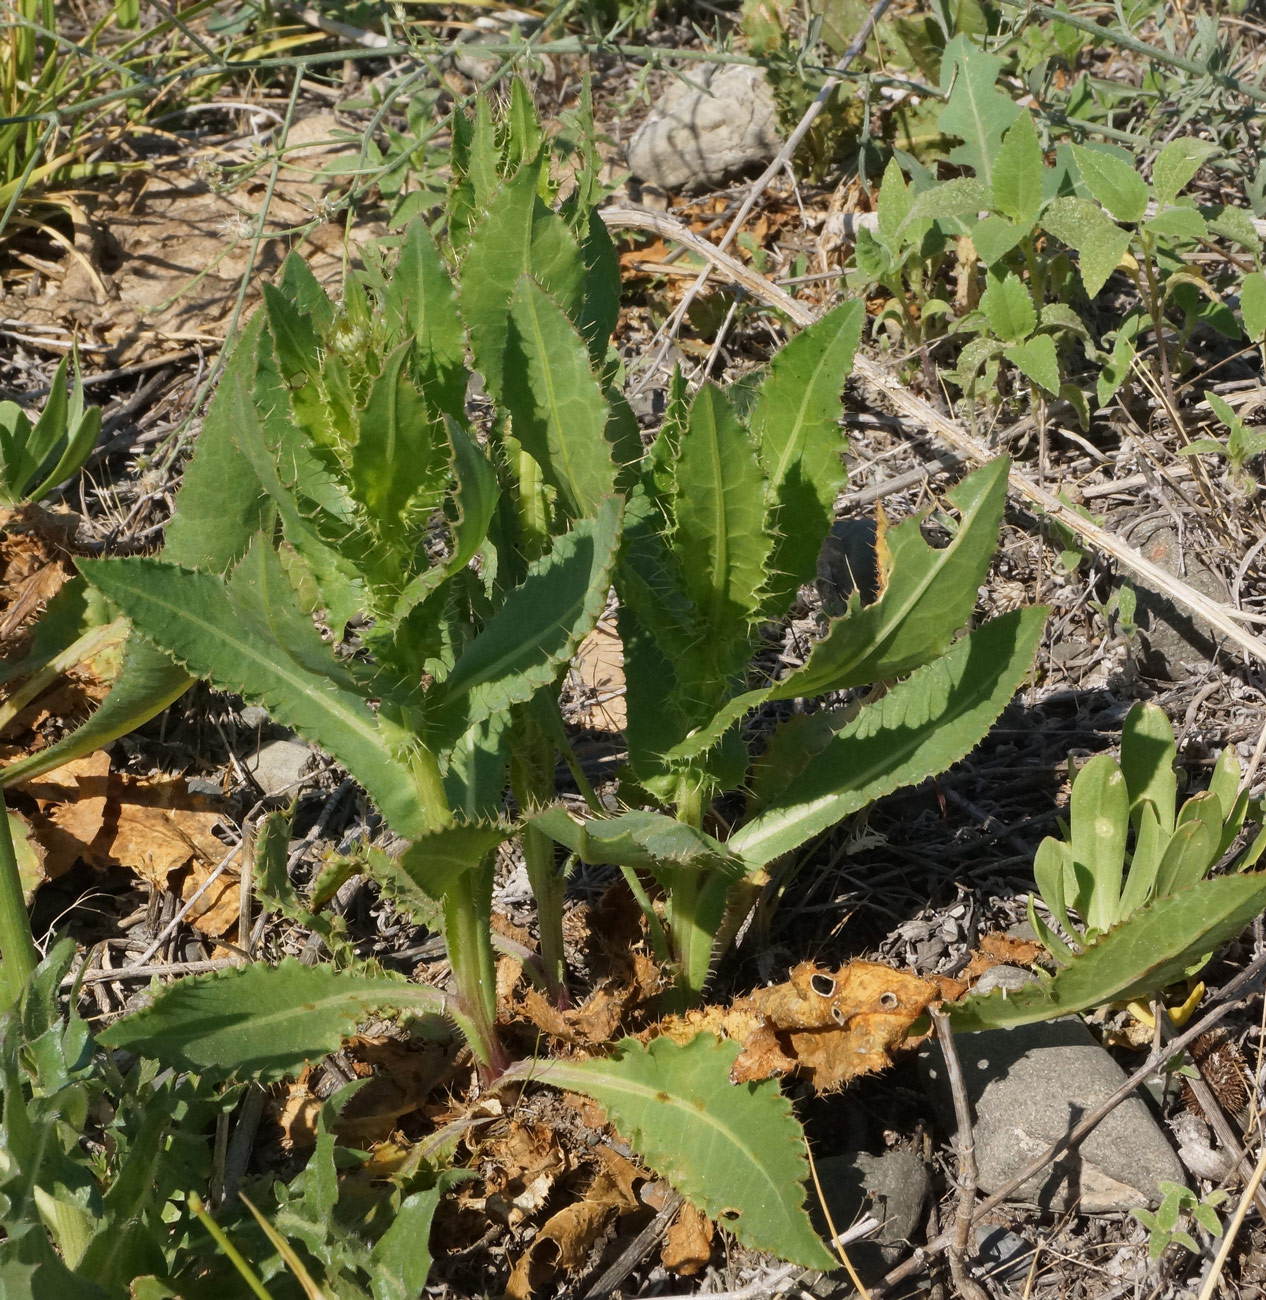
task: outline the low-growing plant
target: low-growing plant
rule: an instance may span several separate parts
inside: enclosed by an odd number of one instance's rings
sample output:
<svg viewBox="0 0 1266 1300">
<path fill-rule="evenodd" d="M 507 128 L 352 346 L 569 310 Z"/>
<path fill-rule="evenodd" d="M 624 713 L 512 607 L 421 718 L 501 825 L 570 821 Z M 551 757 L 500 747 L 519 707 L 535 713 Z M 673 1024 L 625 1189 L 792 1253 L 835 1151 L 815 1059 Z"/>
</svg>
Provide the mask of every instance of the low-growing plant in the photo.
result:
<svg viewBox="0 0 1266 1300">
<path fill-rule="evenodd" d="M 1223 875 L 1210 874 L 1229 856 L 1250 817 L 1262 823 L 1262 809 L 1241 786 L 1241 768 L 1233 747 L 1219 755 L 1209 787 L 1177 805 L 1174 734 L 1163 711 L 1155 705 L 1136 705 L 1125 720 L 1119 761 L 1107 755 L 1094 756 L 1080 768 L 1073 783 L 1068 825 L 1062 838 L 1046 837 L 1034 861 L 1035 884 L 1053 925 L 1037 911 L 1036 896 L 1029 898 L 1029 922 L 1057 964 L 1056 974 L 1009 996 L 972 997 L 950 1009 L 957 1028 L 1023 1023 L 1119 1002 L 1144 1001 L 1202 969 L 1218 946 L 1236 935 L 1266 904 L 1266 873 L 1251 871 L 1266 850 L 1266 828 L 1226 865 Z"/>
<path fill-rule="evenodd" d="M 81 469 L 93 448 L 101 427 L 101 408 L 84 404 L 82 375 L 77 371 L 73 389 L 67 384 L 69 358 L 64 358 L 55 372 L 45 406 L 34 424 L 22 407 L 10 401 L 0 402 L 0 504 L 12 507 L 39 501 Z"/>
<path fill-rule="evenodd" d="M 1227 1190 L 1219 1189 L 1202 1198 L 1184 1185 L 1161 1180 L 1158 1186 L 1164 1197 L 1155 1212 L 1142 1208 L 1129 1211 L 1148 1231 L 1148 1253 L 1152 1260 L 1158 1259 L 1171 1244 L 1178 1244 L 1193 1254 L 1200 1254 L 1201 1247 L 1181 1223 L 1184 1219 L 1203 1228 L 1212 1238 L 1221 1237 L 1223 1229 L 1217 1210 L 1229 1197 Z"/>
<path fill-rule="evenodd" d="M 1205 392 L 1205 398 L 1217 419 L 1230 431 L 1225 439 L 1211 438 L 1198 438 L 1179 450 L 1180 454 L 1192 456 L 1206 453 L 1224 457 L 1228 463 L 1233 483 L 1251 495 L 1255 495 L 1259 485 L 1246 473 L 1246 463 L 1266 450 L 1266 430 L 1250 428 L 1226 400 L 1211 392 Z"/>
</svg>

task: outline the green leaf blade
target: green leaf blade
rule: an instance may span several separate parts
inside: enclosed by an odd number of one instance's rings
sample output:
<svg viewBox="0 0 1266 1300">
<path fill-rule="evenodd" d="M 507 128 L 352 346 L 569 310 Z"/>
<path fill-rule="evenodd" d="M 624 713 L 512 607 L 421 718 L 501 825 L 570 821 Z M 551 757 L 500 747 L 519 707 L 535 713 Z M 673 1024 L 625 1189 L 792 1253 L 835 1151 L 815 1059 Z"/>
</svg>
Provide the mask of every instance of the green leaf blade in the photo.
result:
<svg viewBox="0 0 1266 1300">
<path fill-rule="evenodd" d="M 1148 904 L 1085 950 L 1050 980 L 1001 996 L 1000 990 L 947 1007 L 956 1032 L 1038 1022 L 1084 1011 L 1113 1002 L 1149 997 L 1187 975 L 1195 964 L 1244 930 L 1266 906 L 1266 872 L 1208 879 Z"/>
<path fill-rule="evenodd" d="M 129 1050 L 177 1068 L 223 1077 L 229 1075 L 268 1081 L 290 1075 L 332 1051 L 377 1007 L 408 1008 L 427 1014 L 447 1014 L 447 998 L 437 990 L 384 976 L 373 977 L 335 969 L 330 965 L 306 966 L 289 957 L 275 968 L 257 964 L 179 980 L 158 992 L 152 1005 L 112 1024 L 99 1038 L 107 1046 Z"/>
<path fill-rule="evenodd" d="M 537 1077 L 595 1098 L 646 1162 L 710 1216 L 750 1246 L 811 1267 L 830 1270 L 836 1262 L 813 1231 L 803 1205 L 803 1184 L 808 1175 L 803 1135 L 775 1080 L 735 1087 L 729 1081 L 729 1071 L 739 1052 L 738 1044 L 704 1034 L 681 1046 L 663 1037 L 644 1046 L 631 1039 L 623 1040 L 615 1058 L 577 1063 L 549 1062 Z"/>
<path fill-rule="evenodd" d="M 942 771 L 967 754 L 988 731 L 1030 671 L 1046 615 L 1045 607 L 1033 607 L 999 617 L 960 640 L 944 656 L 914 673 L 837 734 L 806 767 L 792 787 L 782 793 L 726 842 L 729 849 L 743 857 L 752 869 L 763 866 L 885 794 Z"/>
<path fill-rule="evenodd" d="M 539 286 L 526 275 L 519 280 L 510 303 L 510 324 L 504 368 L 504 399 L 511 412 L 514 435 L 541 467 L 547 481 L 561 493 L 571 519 L 595 513 L 601 501 L 615 490 L 615 471 L 610 448 L 604 437 L 609 408 L 590 367 L 588 351 L 574 326 Z"/>
</svg>

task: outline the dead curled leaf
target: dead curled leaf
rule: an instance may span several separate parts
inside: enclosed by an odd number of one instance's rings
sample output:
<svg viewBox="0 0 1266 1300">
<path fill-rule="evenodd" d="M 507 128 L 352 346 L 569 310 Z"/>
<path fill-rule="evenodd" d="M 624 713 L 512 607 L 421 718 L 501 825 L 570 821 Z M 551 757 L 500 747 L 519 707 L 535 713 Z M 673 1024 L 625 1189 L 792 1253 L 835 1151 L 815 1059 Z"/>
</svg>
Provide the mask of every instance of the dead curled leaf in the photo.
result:
<svg viewBox="0 0 1266 1300">
<path fill-rule="evenodd" d="M 661 1251 L 661 1260 L 666 1268 L 683 1276 L 693 1276 L 706 1267 L 711 1257 L 714 1234 L 713 1224 L 706 1215 L 687 1200 L 682 1203 L 679 1212 L 667 1231 Z"/>
<path fill-rule="evenodd" d="M 28 816 L 34 837 L 45 850 L 44 871 L 49 880 L 63 874 L 81 862 L 100 870 L 129 869 L 158 889 L 177 888 L 182 899 L 189 900 L 232 850 L 212 832 L 224 819 L 190 794 L 180 778 L 155 781 L 110 772 L 110 757 L 101 750 L 85 759 L 76 760 L 19 789 L 36 807 Z M 220 936 L 236 923 L 239 910 L 239 876 L 233 864 L 199 898 L 190 913 L 190 922 L 208 936 Z"/>
<path fill-rule="evenodd" d="M 876 963 L 855 961 L 832 973 L 811 963 L 798 964 L 787 983 L 761 989 L 727 1007 L 708 1007 L 664 1020 L 647 1032 L 648 1037 L 665 1035 L 684 1043 L 701 1032 L 714 1032 L 744 1045 L 730 1078 L 737 1084 L 796 1072 L 820 1092 L 837 1090 L 854 1077 L 884 1069 L 892 1063 L 891 1053 L 903 1045 L 912 1026 L 934 1002 L 962 995 L 963 985 L 942 977 L 927 978 Z"/>
<path fill-rule="evenodd" d="M 635 1180 L 646 1177 L 643 1172 L 617 1152 L 599 1146 L 602 1166 L 581 1199 L 566 1206 L 549 1218 L 515 1264 L 504 1294 L 511 1300 L 527 1300 L 560 1271 L 574 1272 L 585 1264 L 593 1247 L 612 1218 L 639 1209 L 640 1205 L 634 1189 Z"/>
</svg>

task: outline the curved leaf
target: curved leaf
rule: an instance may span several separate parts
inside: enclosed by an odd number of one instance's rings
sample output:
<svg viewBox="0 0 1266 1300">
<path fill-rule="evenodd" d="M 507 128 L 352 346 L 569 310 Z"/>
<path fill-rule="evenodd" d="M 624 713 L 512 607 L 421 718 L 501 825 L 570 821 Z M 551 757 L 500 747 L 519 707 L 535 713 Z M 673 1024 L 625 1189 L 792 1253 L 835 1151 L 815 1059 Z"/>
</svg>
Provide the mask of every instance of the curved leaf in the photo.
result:
<svg viewBox="0 0 1266 1300">
<path fill-rule="evenodd" d="M 662 1037 L 645 1046 L 630 1038 L 620 1043 L 615 1057 L 578 1063 L 558 1062 L 534 1063 L 532 1079 L 594 1097 L 646 1163 L 745 1244 L 813 1268 L 829 1270 L 837 1263 L 813 1231 L 803 1204 L 807 1168 L 803 1134 L 775 1080 L 734 1087 L 728 1075 L 740 1049 L 737 1043 L 702 1034 L 682 1046 Z"/>
<path fill-rule="evenodd" d="M 407 1009 L 417 1013 L 446 1015 L 450 1000 L 438 990 L 384 975 L 372 976 L 337 970 L 329 965 L 307 966 L 289 957 L 275 968 L 257 964 L 182 979 L 156 992 L 152 1005 L 112 1024 L 98 1039 L 108 1047 L 130 1050 L 176 1068 L 217 1075 L 232 1075 L 264 1081 L 291 1074 L 336 1049 L 375 1008 Z"/>
<path fill-rule="evenodd" d="M 727 848 L 743 857 L 753 870 L 788 852 L 881 796 L 942 771 L 966 755 L 987 732 L 1030 671 L 1046 615 L 1045 607 L 1032 607 L 999 617 L 959 641 L 941 659 L 919 670 L 844 728 L 809 762 L 793 783 L 770 801 L 757 816 L 727 841 Z"/>
<path fill-rule="evenodd" d="M 1146 905 L 1086 949 L 1049 980 L 1006 994 L 999 990 L 947 1006 L 956 1032 L 1036 1022 L 1076 1013 L 1113 1002 L 1150 997 L 1185 976 L 1220 945 L 1237 936 L 1266 907 L 1266 872 L 1210 878 Z"/>
</svg>

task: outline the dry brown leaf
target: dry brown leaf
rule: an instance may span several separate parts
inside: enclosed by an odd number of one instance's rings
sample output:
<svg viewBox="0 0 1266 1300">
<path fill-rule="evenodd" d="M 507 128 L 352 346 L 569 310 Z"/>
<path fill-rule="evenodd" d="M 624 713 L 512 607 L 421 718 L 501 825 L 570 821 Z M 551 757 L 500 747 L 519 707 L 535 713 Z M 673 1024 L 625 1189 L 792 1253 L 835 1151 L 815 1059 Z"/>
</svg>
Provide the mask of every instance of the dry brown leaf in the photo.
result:
<svg viewBox="0 0 1266 1300">
<path fill-rule="evenodd" d="M 731 1037 L 745 1046 L 730 1074 L 737 1084 L 794 1072 L 806 1078 L 818 1092 L 835 1090 L 856 1076 L 885 1068 L 892 1063 L 890 1052 L 904 1044 L 909 1030 L 933 1002 L 961 995 L 963 985 L 938 977 L 926 979 L 876 963 L 856 961 L 831 972 L 805 962 L 795 968 L 788 983 L 761 989 L 727 1007 L 710 1007 L 665 1020 L 648 1031 L 648 1036 L 664 1034 L 681 1043 L 704 1031 Z"/>
<path fill-rule="evenodd" d="M 645 1172 L 610 1148 L 598 1146 L 597 1151 L 604 1164 L 581 1199 L 563 1208 L 548 1219 L 529 1247 L 515 1264 L 505 1294 L 515 1300 L 526 1300 L 559 1271 L 574 1271 L 585 1264 L 594 1245 L 612 1217 L 639 1209 L 640 1203 L 634 1189 L 634 1181 L 646 1179 Z"/>
<path fill-rule="evenodd" d="M 668 1229 L 661 1250 L 661 1261 L 666 1268 L 683 1276 L 693 1276 L 701 1271 L 710 1261 L 714 1236 L 713 1226 L 709 1218 L 688 1201 L 682 1203 L 678 1214 Z"/>
<path fill-rule="evenodd" d="M 623 645 L 616 629 L 606 621 L 600 621 L 581 643 L 572 662 L 573 681 L 578 691 L 581 706 L 576 717 L 580 726 L 594 731 L 614 733 L 623 731 L 627 724 Z"/>
<path fill-rule="evenodd" d="M 39 810 L 30 820 L 47 852 L 46 870 L 51 878 L 81 862 L 101 870 L 129 869 L 161 890 L 177 885 L 182 900 L 189 900 L 231 851 L 213 832 L 223 817 L 189 794 L 183 780 L 150 781 L 109 772 L 109 756 L 102 752 L 74 761 L 21 788 L 23 794 L 34 800 Z M 188 915 L 192 924 L 210 937 L 220 936 L 236 924 L 239 911 L 239 874 L 230 868 L 202 893 Z M 178 882 L 171 881 L 174 873 L 182 873 Z"/>
</svg>

